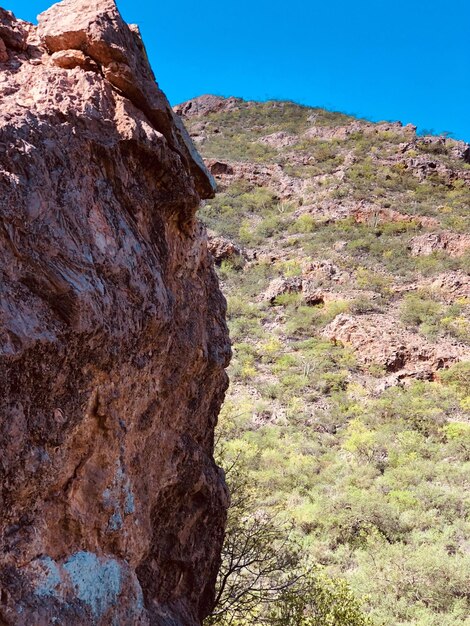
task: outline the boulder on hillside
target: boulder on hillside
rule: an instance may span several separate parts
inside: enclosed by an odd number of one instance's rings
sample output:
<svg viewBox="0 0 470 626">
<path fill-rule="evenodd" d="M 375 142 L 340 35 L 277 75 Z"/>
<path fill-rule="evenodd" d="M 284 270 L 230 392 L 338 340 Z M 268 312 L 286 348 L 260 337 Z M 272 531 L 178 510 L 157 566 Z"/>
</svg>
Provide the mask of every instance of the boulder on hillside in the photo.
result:
<svg viewBox="0 0 470 626">
<path fill-rule="evenodd" d="M 295 135 L 293 135 L 284 131 L 280 131 L 266 136 L 259 139 L 258 141 L 267 145 L 271 146 L 275 148 L 283 148 L 292 146 L 299 142 L 299 138 Z"/>
<path fill-rule="evenodd" d="M 209 170 L 213 176 L 230 176 L 234 174 L 233 167 L 228 163 L 213 159 L 207 160 L 207 166 Z"/>
<path fill-rule="evenodd" d="M 373 365 L 382 367 L 385 373 L 399 374 L 400 378 L 417 378 L 432 379 L 437 371 L 458 361 L 470 358 L 470 348 L 444 339 L 433 344 L 417 333 L 409 331 L 390 314 L 373 313 L 362 315 L 353 315 L 342 313 L 324 328 L 323 335 L 333 342 L 351 346 L 355 351 L 358 362 L 366 367 Z"/>
<path fill-rule="evenodd" d="M 301 277 L 290 277 L 288 278 L 280 277 L 272 280 L 263 295 L 263 299 L 272 304 L 274 304 L 277 298 L 282 295 L 300 293 L 302 290 L 302 281 Z"/>
<path fill-rule="evenodd" d="M 202 95 L 174 107 L 174 112 L 179 116 L 185 118 L 190 118 L 208 115 L 211 113 L 216 113 L 225 110 L 232 110 L 237 107 L 238 107 L 242 100 L 238 98 L 232 97 L 227 98 L 213 95 Z"/>
<path fill-rule="evenodd" d="M 456 271 L 446 272 L 435 277 L 428 279 L 421 285 L 437 294 L 444 302 L 451 304 L 458 300 L 467 301 L 470 303 L 470 275 L 460 270 Z"/>
<path fill-rule="evenodd" d="M 240 259 L 244 257 L 244 253 L 243 249 L 229 239 L 222 236 L 219 236 L 209 233 L 208 242 L 208 248 L 216 264 L 219 265 L 225 260 L 236 259 Z"/>
<path fill-rule="evenodd" d="M 463 151 L 462 153 L 462 157 L 464 161 L 468 164 L 470 164 L 470 145 L 467 145 Z"/>
<path fill-rule="evenodd" d="M 427 256 L 437 252 L 444 252 L 453 257 L 458 257 L 464 255 L 470 248 L 470 234 L 462 234 L 449 231 L 443 231 L 439 232 L 427 233 L 415 237 L 411 240 L 410 247 L 412 256 Z"/>
</svg>

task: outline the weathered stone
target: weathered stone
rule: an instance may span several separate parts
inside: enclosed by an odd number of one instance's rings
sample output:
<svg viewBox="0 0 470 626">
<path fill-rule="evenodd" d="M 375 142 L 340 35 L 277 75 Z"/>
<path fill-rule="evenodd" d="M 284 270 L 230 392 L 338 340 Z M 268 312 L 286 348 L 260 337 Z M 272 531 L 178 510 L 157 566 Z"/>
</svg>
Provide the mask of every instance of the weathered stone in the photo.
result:
<svg viewBox="0 0 470 626">
<path fill-rule="evenodd" d="M 428 228 L 434 228 L 439 226 L 439 219 L 427 216 L 419 216 L 411 215 L 389 208 L 385 208 L 365 202 L 360 202 L 352 212 L 352 216 L 357 223 L 363 223 L 378 228 L 383 224 L 392 223 L 408 223 L 412 225 Z"/>
<path fill-rule="evenodd" d="M 436 294 L 439 298 L 448 303 L 453 303 L 457 300 L 466 301 L 470 301 L 470 275 L 460 270 L 448 272 L 441 274 L 436 277 L 432 277 L 424 281 L 422 285 Z"/>
<path fill-rule="evenodd" d="M 470 164 L 470 146 L 467 145 L 463 151 L 462 156 L 462 157 L 465 162 L 465 163 Z"/>
<path fill-rule="evenodd" d="M 90 57 L 102 68 L 108 80 L 124 94 L 136 107 L 140 109 L 154 126 L 158 128 L 169 144 L 187 164 L 196 181 L 198 191 L 201 195 L 210 196 L 215 192 L 215 184 L 206 169 L 179 117 L 174 114 L 166 98 L 157 85 L 146 55 L 138 29 L 129 27 L 123 20 L 113 0 L 64 0 L 38 16 L 38 32 L 42 40 L 51 53 L 71 49 L 80 50 Z"/>
<path fill-rule="evenodd" d="M 301 275 L 292 277 L 280 277 L 272 280 L 263 296 L 263 299 L 273 304 L 280 295 L 291 293 L 300 293 L 302 301 L 307 305 L 314 306 L 337 299 L 337 295 L 329 289 L 335 282 L 350 281 L 350 277 L 347 273 L 343 272 L 329 260 L 322 260 L 314 262 L 306 263 L 303 268 Z"/>
<path fill-rule="evenodd" d="M 211 95 L 203 95 L 176 106 L 174 110 L 178 116 L 189 118 L 201 116 L 225 110 L 232 110 L 238 107 L 242 100 L 233 97 L 227 98 Z"/>
<path fill-rule="evenodd" d="M 51 56 L 51 62 L 58 67 L 66 69 L 72 69 L 76 67 L 79 67 L 86 70 L 98 71 L 99 67 L 92 59 L 79 50 L 63 50 L 53 53 Z"/>
<path fill-rule="evenodd" d="M 24 51 L 26 48 L 26 41 L 27 33 L 22 22 L 16 20 L 12 13 L 1 8 L 0 9 L 0 37 L 3 41 L 6 47 L 18 51 Z"/>
<path fill-rule="evenodd" d="M 302 281 L 301 277 L 292 277 L 288 278 L 280 277 L 271 281 L 263 297 L 263 299 L 274 305 L 277 298 L 282 295 L 300 293 L 302 290 Z"/>
<path fill-rule="evenodd" d="M 470 248 L 470 234 L 461 234 L 448 231 L 440 231 L 442 232 L 426 233 L 413 238 L 410 245 L 412 255 L 417 256 L 426 256 L 436 252 L 442 251 L 453 257 L 459 257 L 466 253 Z"/>
<path fill-rule="evenodd" d="M 211 160 L 207 163 L 210 171 L 214 176 L 233 175 L 234 171 L 232 166 L 224 162 L 219 161 L 215 160 Z"/>
<path fill-rule="evenodd" d="M 459 360 L 467 354 L 466 347 L 447 340 L 443 340 L 435 343 L 428 342 L 419 335 L 404 328 L 393 316 L 385 314 L 369 314 L 356 316 L 343 313 L 335 318 L 323 331 L 324 336 L 333 342 L 351 346 L 355 350 L 357 359 L 360 364 L 367 366 L 373 365 L 380 366 L 388 373 L 395 374 L 401 378 L 433 378 L 437 370 L 446 367 Z"/>
<path fill-rule="evenodd" d="M 280 131 L 266 136 L 259 139 L 259 142 L 271 146 L 275 148 L 282 148 L 289 147 L 299 142 L 298 137 L 289 133 L 282 131 Z"/>
<path fill-rule="evenodd" d="M 216 264 L 220 265 L 222 261 L 239 257 L 239 258 L 243 257 L 243 251 L 240 247 L 230 240 L 221 236 L 210 236 L 208 242 L 208 248 L 212 255 Z"/>
<path fill-rule="evenodd" d="M 4 62 L 8 60 L 8 55 L 4 41 L 0 37 L 0 62 Z"/>
<path fill-rule="evenodd" d="M 9 30 L 30 33 L 22 52 L 6 41 L 16 72 L 1 68 L 0 131 L 0 456 L 0 623 L 8 626 L 159 625 L 197 626 L 210 609 L 223 534 L 227 496 L 223 477 L 213 461 L 213 431 L 227 382 L 225 370 L 231 352 L 224 319 L 225 303 L 218 286 L 204 232 L 194 216 L 200 200 L 213 194 L 213 180 L 153 79 L 141 40 L 123 21 L 112 1 L 66 0 L 39 17 L 39 32 L 52 57 L 39 49 L 38 29 L 10 19 Z M 101 71 L 85 71 L 88 56 Z"/>
</svg>

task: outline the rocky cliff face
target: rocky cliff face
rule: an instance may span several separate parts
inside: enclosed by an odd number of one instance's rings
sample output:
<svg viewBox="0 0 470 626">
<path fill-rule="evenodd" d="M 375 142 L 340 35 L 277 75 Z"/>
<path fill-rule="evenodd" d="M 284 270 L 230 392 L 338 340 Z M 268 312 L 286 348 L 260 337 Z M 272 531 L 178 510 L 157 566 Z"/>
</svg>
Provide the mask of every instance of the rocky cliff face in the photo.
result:
<svg viewBox="0 0 470 626">
<path fill-rule="evenodd" d="M 223 530 L 227 497 L 223 479 L 212 459 L 213 431 L 226 386 L 225 368 L 230 352 L 224 319 L 225 307 L 207 251 L 205 235 L 194 216 L 200 200 L 213 196 L 214 184 L 184 129 L 155 82 L 137 29 L 124 23 L 113 0 L 65 0 L 39 16 L 39 27 L 14 19 L 12 14 L 0 8 L 0 269 L 0 355 L 1 363 L 0 464 L 1 492 L 0 623 L 31 626 L 47 624 L 198 625 L 210 607 Z"/>
</svg>

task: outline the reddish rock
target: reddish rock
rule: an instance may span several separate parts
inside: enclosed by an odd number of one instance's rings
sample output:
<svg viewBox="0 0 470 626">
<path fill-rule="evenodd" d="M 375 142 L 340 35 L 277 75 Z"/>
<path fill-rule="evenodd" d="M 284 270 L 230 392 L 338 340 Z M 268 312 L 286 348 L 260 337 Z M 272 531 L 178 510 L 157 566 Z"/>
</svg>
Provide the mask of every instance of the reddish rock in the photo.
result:
<svg viewBox="0 0 470 626">
<path fill-rule="evenodd" d="M 332 274 L 335 274 L 337 269 L 332 263 L 326 262 L 321 262 L 309 266 L 302 276 L 288 277 L 280 277 L 272 280 L 264 294 L 263 299 L 273 304 L 279 296 L 290 293 L 297 293 L 301 294 L 302 299 L 305 304 L 313 306 L 318 305 L 336 298 L 335 294 L 326 291 L 324 285 L 335 279 Z"/>
<path fill-rule="evenodd" d="M 243 256 L 243 250 L 232 241 L 222 236 L 210 236 L 208 242 L 208 248 L 212 255 L 217 265 L 220 265 L 222 261 Z"/>
<path fill-rule="evenodd" d="M 462 271 L 453 271 L 444 273 L 434 278 L 429 279 L 424 282 L 424 286 L 432 291 L 444 301 L 450 304 L 457 300 L 468 301 L 470 304 L 470 275 Z"/>
<path fill-rule="evenodd" d="M 314 279 L 321 283 L 325 281 L 331 281 L 340 280 L 344 273 L 330 260 L 326 259 L 307 263 L 304 265 L 303 272 L 304 279 Z"/>
<path fill-rule="evenodd" d="M 323 221 L 334 222 L 352 217 L 356 223 L 366 224 L 373 227 L 380 228 L 381 225 L 393 222 L 396 223 L 410 224 L 410 227 L 437 228 L 440 223 L 438 219 L 428 216 L 422 216 L 407 214 L 392 208 L 386 208 L 367 200 L 351 200 L 347 199 L 335 200 L 326 199 L 314 204 L 305 204 L 298 209 L 294 214 L 295 217 L 299 217 L 304 214 L 309 214 L 316 219 Z"/>
<path fill-rule="evenodd" d="M 10 12 L 0 8 L 0 38 L 6 47 L 16 51 L 24 51 L 26 48 L 27 30 L 24 22 L 15 19 L 14 15 Z"/>
<path fill-rule="evenodd" d="M 301 277 L 292 277 L 288 278 L 280 277 L 271 281 L 262 298 L 273 305 L 279 296 L 291 293 L 291 294 L 300 293 L 302 290 L 302 281 Z"/>
<path fill-rule="evenodd" d="M 0 68 L 0 267 L 2 273 L 0 307 L 0 483 L 0 623 L 9 626 L 163 625 L 198 626 L 210 609 L 224 526 L 227 496 L 223 478 L 213 461 L 213 430 L 227 383 L 225 371 L 230 352 L 224 317 L 225 309 L 202 228 L 194 218 L 200 199 L 212 196 L 215 185 L 181 124 L 155 83 L 138 33 L 125 24 L 111 0 L 65 0 L 40 16 L 38 29 L 0 11 L 0 35 L 10 57 Z"/>
<path fill-rule="evenodd" d="M 232 97 L 227 98 L 211 95 L 203 95 L 183 103 L 174 107 L 174 111 L 178 116 L 188 118 L 203 116 L 225 110 L 232 110 L 238 107 L 242 101 L 241 99 Z"/>
<path fill-rule="evenodd" d="M 233 168 L 230 164 L 223 162 L 215 160 L 209 160 L 207 163 L 209 170 L 214 176 L 233 175 Z"/>
<path fill-rule="evenodd" d="M 307 305 L 314 306 L 325 303 L 325 301 L 333 299 L 330 294 L 325 293 L 324 289 L 317 286 L 316 282 L 304 280 L 302 282 L 302 299 Z"/>
<path fill-rule="evenodd" d="M 292 146 L 299 142 L 299 138 L 296 136 L 289 133 L 282 131 L 280 131 L 266 136 L 259 139 L 259 142 L 271 146 L 275 148 L 283 148 Z"/>
<path fill-rule="evenodd" d="M 443 340 L 433 344 L 420 335 L 407 330 L 391 315 L 383 314 L 369 314 L 356 316 L 343 313 L 335 318 L 323 331 L 324 336 L 332 341 L 351 346 L 355 351 L 358 362 L 366 366 L 377 365 L 383 367 L 385 372 L 397 374 L 401 378 L 413 377 L 424 378 L 432 378 L 437 370 L 448 366 L 457 361 L 470 358 L 470 351 L 467 347 Z"/>
<path fill-rule="evenodd" d="M 51 61 L 56 66 L 66 69 L 72 69 L 76 67 L 79 67 L 86 70 L 95 71 L 99 71 L 99 67 L 91 58 L 87 56 L 80 50 L 62 50 L 52 54 Z"/>
<path fill-rule="evenodd" d="M 461 158 L 463 159 L 465 163 L 470 164 L 470 146 L 468 145 L 466 145 L 461 154 Z"/>
<path fill-rule="evenodd" d="M 167 100 L 158 87 L 148 62 L 137 27 L 130 28 L 122 19 L 113 0 L 97 0 L 91 3 L 84 0 L 63 0 L 38 17 L 38 33 L 43 43 L 51 53 L 70 49 L 82 51 L 100 66 L 109 83 L 120 90 L 127 100 L 140 110 L 165 138 L 171 148 L 175 149 L 191 170 L 202 194 L 211 196 L 215 191 L 215 185 L 212 179 L 207 176 L 207 171 L 178 116 L 173 115 Z"/>
<path fill-rule="evenodd" d="M 441 231 L 443 232 L 428 233 L 412 238 L 410 247 L 412 255 L 417 256 L 423 255 L 424 256 L 429 255 L 435 252 L 444 252 L 453 257 L 459 257 L 466 253 L 470 248 L 470 234 L 461 234 L 448 231 Z"/>
<path fill-rule="evenodd" d="M 4 41 L 0 38 L 0 62 L 4 62 L 8 60 L 9 57 L 8 54 Z"/>
<path fill-rule="evenodd" d="M 302 195 L 309 185 L 309 181 L 303 180 L 286 174 L 282 166 L 278 164 L 271 164 L 261 165 L 256 163 L 244 162 L 232 162 L 229 169 L 224 173 L 222 172 L 218 173 L 218 181 L 222 186 L 229 185 L 238 180 L 249 183 L 252 187 L 263 186 L 270 188 L 278 195 L 280 199 L 286 200 L 297 197 Z"/>
<path fill-rule="evenodd" d="M 439 220 L 433 217 L 425 216 L 417 216 L 403 213 L 399 211 L 389 208 L 385 208 L 367 203 L 368 202 L 360 202 L 357 207 L 352 210 L 352 215 L 357 223 L 362 223 L 378 227 L 382 224 L 391 223 L 409 223 L 409 224 L 427 228 L 434 228 L 439 226 Z"/>
</svg>

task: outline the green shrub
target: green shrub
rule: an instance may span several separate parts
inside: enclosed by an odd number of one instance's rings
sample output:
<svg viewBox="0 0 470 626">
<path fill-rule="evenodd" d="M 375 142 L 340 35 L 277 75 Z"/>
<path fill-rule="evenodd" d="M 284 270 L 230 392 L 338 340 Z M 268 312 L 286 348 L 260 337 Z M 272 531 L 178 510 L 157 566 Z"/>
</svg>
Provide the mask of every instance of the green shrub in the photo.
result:
<svg viewBox="0 0 470 626">
<path fill-rule="evenodd" d="M 433 338 L 443 334 L 448 334 L 464 342 L 470 342 L 470 321 L 462 314 L 467 308 L 467 303 L 461 304 L 457 302 L 449 306 L 441 305 L 435 300 L 421 293 L 407 295 L 403 301 L 400 308 L 400 318 L 405 324 L 419 327 L 420 331 L 428 337 Z"/>
<path fill-rule="evenodd" d="M 442 370 L 440 374 L 441 379 L 445 384 L 455 388 L 458 392 L 470 397 L 470 361 L 463 361 L 452 365 L 448 370 Z"/>
<path fill-rule="evenodd" d="M 316 227 L 316 222 L 312 215 L 308 214 L 302 214 L 296 221 L 292 223 L 290 230 L 294 233 L 302 233 L 306 234 L 314 231 Z"/>
<path fill-rule="evenodd" d="M 438 324 L 442 314 L 442 306 L 437 302 L 419 295 L 412 294 L 405 297 L 400 309 L 400 319 L 406 324 L 416 326 L 426 323 L 431 326 Z"/>
<path fill-rule="evenodd" d="M 338 140 L 307 139 L 301 134 L 311 126 L 347 125 L 351 118 L 315 109 L 273 102 L 212 114 L 204 119 L 209 140 L 201 149 L 221 159 L 246 159 L 280 164 L 286 174 L 302 178 L 302 196 L 283 203 L 271 189 L 240 181 L 227 186 L 201 209 L 201 217 L 210 228 L 235 240 L 247 242 L 249 262 L 223 263 L 218 270 L 229 301 L 229 322 L 235 356 L 229 370 L 232 385 L 220 417 L 219 431 L 228 453 L 226 468 L 241 460 L 251 492 L 246 522 L 252 525 L 269 518 L 277 519 L 308 562 L 323 565 L 306 568 L 313 577 L 307 586 L 268 604 L 259 601 L 232 621 L 232 625 L 273 624 L 355 624 L 356 615 L 346 617 L 338 611 L 350 604 L 340 591 L 335 604 L 335 590 L 348 583 L 353 598 L 362 598 L 374 626 L 469 626 L 470 605 L 466 537 L 470 536 L 468 481 L 470 466 L 469 417 L 470 411 L 469 362 L 438 371 L 435 382 L 407 380 L 383 391 L 390 378 L 380 364 L 358 368 L 354 352 L 322 338 L 322 328 L 340 312 L 399 311 L 402 323 L 433 341 L 449 335 L 461 343 L 470 341 L 468 331 L 470 303 L 462 299 L 448 305 L 440 292 L 420 290 L 403 297 L 399 288 L 451 270 L 470 270 L 470 253 L 454 259 L 444 251 L 427 256 L 410 256 L 410 244 L 424 216 L 436 218 L 441 228 L 464 232 L 470 231 L 470 186 L 456 177 L 464 167 L 450 153 L 432 155 L 457 174 L 454 180 L 438 175 L 420 180 L 405 162 L 396 162 L 397 144 L 404 141 L 402 132 L 358 132 Z M 262 297 L 272 278 L 301 276 L 305 265 L 326 258 L 352 277 L 351 281 L 324 278 L 324 290 L 337 293 L 338 301 L 306 307 L 301 293 L 281 295 L 272 306 Z M 367 223 L 358 223 L 353 216 L 341 219 L 325 210 L 333 199 L 346 211 L 355 202 L 379 207 Z M 299 135 L 297 145 L 275 150 L 258 141 L 262 137 L 281 130 Z M 411 217 L 403 221 L 384 221 L 380 208 L 396 210 Z M 341 289 L 362 289 L 365 296 L 348 303 L 341 300 Z M 305 208 L 305 216 L 293 217 L 301 204 L 325 211 L 323 218 Z M 328 589 L 326 612 L 322 613 L 324 583 Z M 345 175 L 334 175 L 340 165 Z M 424 152 L 417 144 L 414 156 Z"/>
</svg>

